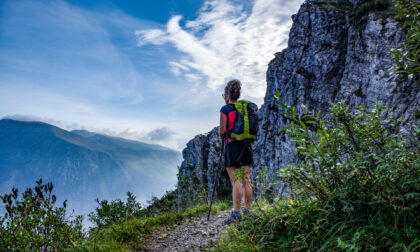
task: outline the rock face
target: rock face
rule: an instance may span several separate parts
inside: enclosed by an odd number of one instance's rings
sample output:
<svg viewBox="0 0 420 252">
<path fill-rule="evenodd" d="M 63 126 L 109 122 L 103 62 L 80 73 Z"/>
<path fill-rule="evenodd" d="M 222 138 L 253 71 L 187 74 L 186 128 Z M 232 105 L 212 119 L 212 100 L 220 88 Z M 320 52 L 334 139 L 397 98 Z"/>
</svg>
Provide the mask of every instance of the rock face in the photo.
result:
<svg viewBox="0 0 420 252">
<path fill-rule="evenodd" d="M 189 206 L 201 200 L 205 201 L 210 197 L 213 190 L 213 186 L 216 178 L 220 176 L 215 194 L 215 198 L 225 190 L 226 186 L 231 185 L 224 167 L 224 158 L 220 159 L 221 143 L 219 136 L 219 128 L 217 127 L 205 135 L 198 135 L 187 143 L 187 147 L 183 150 L 182 154 L 184 160 L 179 168 L 178 177 L 178 200 L 181 205 Z"/>
<path fill-rule="evenodd" d="M 310 110 L 317 112 L 321 110 L 321 115 L 325 115 L 328 111 L 330 101 L 345 100 L 352 109 L 359 105 L 364 105 L 369 108 L 377 100 L 387 107 L 392 108 L 397 118 L 404 113 L 406 122 L 410 120 L 419 104 L 420 98 L 420 84 L 398 78 L 391 78 L 388 70 L 394 63 L 393 55 L 388 51 L 405 43 L 405 36 L 401 24 L 379 12 L 372 11 L 364 15 L 362 22 L 359 18 L 352 16 L 350 10 L 323 7 L 319 2 L 306 2 L 301 7 L 298 13 L 292 16 L 293 23 L 289 36 L 288 47 L 282 51 L 275 54 L 275 58 L 268 64 L 267 79 L 267 87 L 264 103 L 259 111 L 260 129 L 256 140 L 253 145 L 255 164 L 251 173 L 252 180 L 258 185 L 257 174 L 262 168 L 266 168 L 266 173 L 269 179 L 274 180 L 277 171 L 285 167 L 295 160 L 295 146 L 279 128 L 286 127 L 286 119 L 279 114 L 274 95 L 278 90 L 281 95 L 281 101 L 290 106 L 307 105 Z M 362 1 L 351 1 L 352 5 L 357 7 Z M 275 189 L 280 190 L 281 185 Z"/>
<path fill-rule="evenodd" d="M 371 106 L 376 99 L 389 108 L 393 108 L 396 116 L 406 113 L 406 121 L 413 114 L 420 101 L 419 84 L 400 79 L 391 80 L 388 71 L 389 67 L 393 65 L 394 61 L 392 56 L 388 51 L 403 44 L 405 37 L 400 24 L 391 18 L 387 18 L 371 13 L 366 17 L 366 24 L 357 26 L 353 24 L 348 12 L 340 10 L 322 8 L 315 4 L 303 4 L 297 15 L 293 15 L 293 24 L 289 36 L 288 47 L 281 52 L 275 54 L 275 58 L 269 63 L 267 74 L 267 88 L 264 104 L 258 113 L 261 120 L 259 133 L 256 141 L 253 146 L 256 160 L 256 165 L 252 175 L 254 179 L 258 171 L 263 167 L 267 167 L 267 174 L 272 180 L 277 170 L 284 168 L 295 159 L 295 146 L 279 128 L 286 127 L 286 122 L 277 109 L 274 95 L 277 90 L 281 93 L 281 101 L 290 106 L 308 105 L 309 109 L 324 114 L 328 111 L 330 101 L 345 100 L 353 110 L 359 105 Z"/>
</svg>

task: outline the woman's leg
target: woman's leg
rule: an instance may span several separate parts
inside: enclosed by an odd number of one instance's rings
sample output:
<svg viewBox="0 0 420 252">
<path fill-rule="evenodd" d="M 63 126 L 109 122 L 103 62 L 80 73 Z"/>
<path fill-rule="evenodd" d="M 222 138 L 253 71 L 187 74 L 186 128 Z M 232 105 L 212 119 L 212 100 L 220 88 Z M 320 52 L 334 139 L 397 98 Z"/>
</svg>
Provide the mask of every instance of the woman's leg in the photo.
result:
<svg viewBox="0 0 420 252">
<path fill-rule="evenodd" d="M 232 173 L 239 167 L 228 167 L 226 168 L 231 181 L 232 187 L 232 194 L 234 211 L 240 212 L 240 206 L 242 198 L 242 193 L 241 184 L 239 180 L 235 180 L 235 175 Z"/>
<path fill-rule="evenodd" d="M 243 166 L 242 169 L 244 169 L 244 179 L 243 184 L 244 190 L 245 208 L 249 210 L 252 200 L 252 196 L 253 192 L 251 183 L 250 178 L 250 166 Z"/>
</svg>

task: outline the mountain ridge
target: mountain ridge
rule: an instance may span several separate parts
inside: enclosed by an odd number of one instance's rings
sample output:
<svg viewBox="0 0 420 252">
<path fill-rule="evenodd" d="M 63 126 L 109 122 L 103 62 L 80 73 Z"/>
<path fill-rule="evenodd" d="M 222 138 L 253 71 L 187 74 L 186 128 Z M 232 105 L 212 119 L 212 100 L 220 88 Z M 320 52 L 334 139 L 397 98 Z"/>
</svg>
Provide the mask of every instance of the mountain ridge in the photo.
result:
<svg viewBox="0 0 420 252">
<path fill-rule="evenodd" d="M 138 144 L 140 143 L 148 146 L 149 147 L 155 147 L 158 149 L 165 149 L 174 151 L 178 151 L 177 150 L 164 146 L 156 144 L 152 144 L 126 138 L 108 135 L 101 133 L 94 132 L 83 129 L 79 129 L 67 130 L 55 125 L 41 121 L 35 121 L 19 120 L 7 118 L 2 118 L 4 119 L 0 119 L 0 122 L 5 121 L 12 121 L 26 123 L 33 123 L 43 125 L 48 125 L 48 126 L 72 133 L 85 137 L 93 137 L 97 135 L 103 136 L 127 142 L 128 143 L 133 143 Z"/>
<path fill-rule="evenodd" d="M 181 159 L 180 152 L 161 146 L 144 143 L 117 137 L 113 137 L 86 131 L 67 131 L 56 126 L 42 122 L 27 122 L 9 119 L 2 119 L 0 123 L 0 194 L 8 193 L 13 186 L 22 190 L 34 184 L 35 180 L 41 178 L 45 181 L 52 181 L 55 186 L 58 199 L 68 199 L 69 206 L 74 207 L 77 213 L 86 214 L 94 209 L 94 198 L 107 199 L 124 198 L 127 191 L 132 192 L 143 204 L 153 196 L 161 196 L 168 190 L 173 189 L 176 183 L 176 165 Z"/>
</svg>

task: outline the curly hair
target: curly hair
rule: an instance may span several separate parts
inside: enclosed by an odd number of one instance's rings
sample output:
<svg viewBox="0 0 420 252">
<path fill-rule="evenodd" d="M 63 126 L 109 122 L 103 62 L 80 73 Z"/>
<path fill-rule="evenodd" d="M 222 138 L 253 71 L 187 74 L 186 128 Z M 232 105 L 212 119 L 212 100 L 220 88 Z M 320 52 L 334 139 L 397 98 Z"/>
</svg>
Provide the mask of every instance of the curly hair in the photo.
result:
<svg viewBox="0 0 420 252">
<path fill-rule="evenodd" d="M 232 101 L 236 101 L 240 96 L 241 88 L 241 83 L 239 80 L 235 79 L 233 79 L 228 82 L 224 90 L 226 96 L 229 96 Z"/>
</svg>

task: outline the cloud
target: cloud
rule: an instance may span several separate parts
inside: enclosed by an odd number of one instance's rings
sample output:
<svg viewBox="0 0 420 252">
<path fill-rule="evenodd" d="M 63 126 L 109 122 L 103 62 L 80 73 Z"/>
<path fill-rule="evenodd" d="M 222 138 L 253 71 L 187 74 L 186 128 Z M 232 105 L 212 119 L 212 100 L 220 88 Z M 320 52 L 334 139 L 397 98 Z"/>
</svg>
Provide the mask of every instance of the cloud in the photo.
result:
<svg viewBox="0 0 420 252">
<path fill-rule="evenodd" d="M 158 29 L 149 29 L 151 30 L 141 31 L 136 31 L 136 35 L 144 37 L 144 40 L 138 40 L 137 44 L 138 46 L 142 46 L 148 43 L 148 42 L 145 41 L 150 41 L 154 44 L 156 45 L 160 45 L 165 43 L 168 42 L 164 32 Z"/>
<path fill-rule="evenodd" d="M 128 128 L 122 131 L 117 131 L 117 132 L 109 129 L 105 129 L 99 130 L 99 132 L 108 135 L 116 136 L 129 139 L 135 140 L 152 143 L 159 143 L 167 141 L 172 139 L 176 134 L 176 133 L 167 127 L 159 127 L 147 132 L 143 131 L 133 128 Z"/>
<path fill-rule="evenodd" d="M 85 126 L 77 123 L 65 123 L 61 121 L 52 118 L 35 116 L 34 115 L 16 114 L 14 115 L 7 115 L 1 118 L 2 119 L 8 119 L 26 122 L 41 122 L 53 125 L 55 126 L 69 131 L 77 129 L 78 130 L 88 130 L 88 127 Z"/>
<path fill-rule="evenodd" d="M 1 118 L 2 119 L 9 119 L 14 120 L 28 122 L 32 122 L 34 121 L 39 122 L 43 122 L 56 125 L 61 124 L 61 122 L 51 118 L 44 118 L 35 116 L 20 114 L 17 114 L 13 115 L 7 115 Z"/>
<path fill-rule="evenodd" d="M 182 150 L 185 144 L 185 140 L 178 137 L 176 132 L 167 127 L 159 127 L 149 131 L 144 131 L 140 129 L 136 128 L 127 128 L 124 130 L 115 130 L 107 128 L 93 129 L 88 129 L 90 131 L 111 136 L 119 137 L 152 144 L 158 144 L 170 148 L 178 150 Z M 86 129 L 86 126 L 81 128 Z"/>
<path fill-rule="evenodd" d="M 190 68 L 184 65 L 174 61 L 170 61 L 172 62 L 169 62 L 169 64 L 171 71 L 175 74 L 173 75 L 179 76 L 181 73 L 181 71 L 186 71 L 190 70 Z"/>
<path fill-rule="evenodd" d="M 131 60 L 130 49 L 138 49 L 133 42 L 133 31 L 139 27 L 151 27 L 150 22 L 134 18 L 118 10 L 87 10 L 68 3 L 64 1 L 24 1 L 6 1 L 4 5 L 5 11 L 0 20 L 0 31 L 5 42 L 0 45 L 0 61 L 4 63 L 3 70 L 0 70 L 1 84 L 7 87 L 18 85 L 29 80 L 31 86 L 37 85 L 49 88 L 59 93 L 81 98 L 94 103 L 122 104 L 126 106 L 138 105 L 145 101 L 142 94 L 144 77 L 136 70 L 136 66 Z"/>
<path fill-rule="evenodd" d="M 177 50 L 184 54 L 176 61 L 168 62 L 172 73 L 177 76 L 183 76 L 196 87 L 205 80 L 206 85 L 214 91 L 232 78 L 239 78 L 243 83 L 243 91 L 246 96 L 260 98 L 264 96 L 266 88 L 265 75 L 269 61 L 273 58 L 273 54 L 286 46 L 288 35 L 292 22 L 290 16 L 298 10 L 301 0 L 255 0 L 251 12 L 247 13 L 241 5 L 227 0 L 209 0 L 204 3 L 195 20 L 187 20 L 182 27 L 180 23 L 183 17 L 178 15 L 171 18 L 166 26 L 166 30 L 156 29 L 140 30 L 136 31 L 137 45 L 141 47 L 148 44 L 161 45 L 168 43 L 172 44 Z"/>
<path fill-rule="evenodd" d="M 151 131 L 146 134 L 143 138 L 143 139 L 151 141 L 164 141 L 169 139 L 173 137 L 176 133 L 169 129 L 170 128 L 163 127 L 162 128 L 158 128 Z"/>
</svg>

